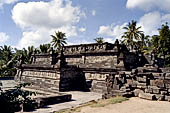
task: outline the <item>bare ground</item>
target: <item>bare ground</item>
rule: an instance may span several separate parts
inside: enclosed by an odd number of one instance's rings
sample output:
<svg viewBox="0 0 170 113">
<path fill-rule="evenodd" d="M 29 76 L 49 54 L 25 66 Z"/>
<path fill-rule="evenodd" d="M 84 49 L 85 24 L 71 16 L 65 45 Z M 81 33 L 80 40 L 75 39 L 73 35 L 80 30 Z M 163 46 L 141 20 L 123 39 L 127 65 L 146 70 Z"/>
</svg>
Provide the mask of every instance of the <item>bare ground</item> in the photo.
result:
<svg viewBox="0 0 170 113">
<path fill-rule="evenodd" d="M 146 100 L 134 97 L 135 98 L 131 98 L 127 101 L 121 102 L 123 103 L 111 104 L 104 107 L 98 107 L 94 108 L 93 106 L 93 108 L 89 106 L 84 107 L 78 112 L 81 113 L 170 113 L 170 102 L 162 101 L 154 101 Z"/>
</svg>

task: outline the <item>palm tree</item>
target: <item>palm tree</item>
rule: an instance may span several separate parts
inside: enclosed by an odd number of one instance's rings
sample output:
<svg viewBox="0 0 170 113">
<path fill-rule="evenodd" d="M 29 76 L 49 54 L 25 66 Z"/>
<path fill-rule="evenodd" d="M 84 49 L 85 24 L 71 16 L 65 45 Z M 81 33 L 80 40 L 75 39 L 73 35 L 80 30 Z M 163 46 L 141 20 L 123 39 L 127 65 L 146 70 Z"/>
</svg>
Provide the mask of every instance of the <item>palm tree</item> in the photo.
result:
<svg viewBox="0 0 170 113">
<path fill-rule="evenodd" d="M 0 46 L 1 52 L 2 52 L 1 57 L 2 55 L 2 60 L 5 60 L 6 62 L 6 63 L 10 60 L 12 59 L 13 51 L 12 52 L 12 47 L 11 46 L 3 45 L 5 46 Z"/>
<path fill-rule="evenodd" d="M 148 48 L 149 44 L 149 37 L 151 36 L 147 35 L 145 36 L 142 32 L 140 39 L 137 43 L 138 43 L 139 50 L 142 52 L 143 52 L 143 50 Z"/>
<path fill-rule="evenodd" d="M 121 37 L 124 39 L 123 42 L 125 44 L 128 46 L 132 47 L 133 48 L 135 46 L 137 46 L 137 42 L 140 38 L 140 37 L 143 32 L 138 30 L 142 27 L 137 27 L 137 22 L 133 20 L 130 22 L 129 22 L 127 26 L 122 29 L 125 29 L 127 31 L 123 33 L 125 34 Z"/>
<path fill-rule="evenodd" d="M 15 75 L 15 73 L 16 69 L 14 68 L 15 64 L 14 59 L 14 54 L 12 50 L 12 47 L 11 46 L 3 45 L 5 46 L 0 46 L 0 57 L 1 55 L 0 60 L 0 76 L 8 76 Z"/>
<path fill-rule="evenodd" d="M 55 35 L 51 35 L 52 39 L 51 43 L 53 44 L 51 45 L 59 51 L 61 50 L 65 43 L 66 44 L 67 44 L 66 41 L 67 38 L 64 37 L 66 37 L 65 33 L 63 33 L 59 31 L 54 33 L 56 34 Z"/>
<path fill-rule="evenodd" d="M 40 52 L 43 53 L 49 53 L 50 51 L 50 49 L 51 45 L 49 44 L 43 44 L 39 46 Z"/>
<path fill-rule="evenodd" d="M 99 37 L 95 39 L 94 40 L 99 44 L 105 43 L 104 42 L 104 41 L 103 37 Z"/>
</svg>

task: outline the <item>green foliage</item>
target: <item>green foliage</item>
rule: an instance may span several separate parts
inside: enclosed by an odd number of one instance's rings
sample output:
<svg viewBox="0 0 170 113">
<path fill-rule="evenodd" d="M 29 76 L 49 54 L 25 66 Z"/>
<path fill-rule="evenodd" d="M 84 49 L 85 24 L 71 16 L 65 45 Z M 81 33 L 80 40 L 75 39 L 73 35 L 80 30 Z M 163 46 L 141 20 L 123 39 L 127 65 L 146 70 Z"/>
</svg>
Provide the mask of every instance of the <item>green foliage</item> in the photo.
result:
<svg viewBox="0 0 170 113">
<path fill-rule="evenodd" d="M 40 52 L 41 53 L 49 53 L 50 51 L 50 49 L 51 45 L 49 44 L 42 44 L 39 46 Z"/>
<path fill-rule="evenodd" d="M 51 44 L 52 42 L 52 46 L 58 50 L 59 52 L 66 43 L 67 45 L 66 40 L 68 38 L 64 38 L 66 37 L 65 33 L 63 33 L 59 31 L 54 33 L 56 34 L 55 35 L 51 35 L 52 39 Z"/>
<path fill-rule="evenodd" d="M 105 43 L 104 42 L 104 41 L 103 37 L 99 37 L 95 39 L 94 40 L 99 44 Z"/>
<path fill-rule="evenodd" d="M 159 56 L 163 56 L 165 61 L 165 66 L 169 66 L 170 64 L 170 59 L 169 61 L 170 57 L 170 30 L 168 24 L 169 23 L 166 23 L 162 25 L 162 27 L 159 31 L 159 39 L 158 44 Z"/>
<path fill-rule="evenodd" d="M 127 26 L 123 28 L 123 29 L 127 30 L 123 33 L 125 34 L 122 36 L 123 40 L 122 42 L 126 45 L 133 48 L 135 47 L 139 47 L 137 42 L 140 40 L 141 36 L 143 33 L 144 32 L 140 31 L 141 27 L 137 27 L 137 22 L 133 20 L 130 22 L 129 22 Z"/>
<path fill-rule="evenodd" d="M 22 83 L 24 84 L 20 84 L 13 89 L 5 90 L 7 91 L 0 90 L 0 100 L 4 99 L 3 100 L 4 103 L 7 103 L 8 106 L 3 106 L 6 107 L 6 108 L 10 106 L 10 109 L 14 111 L 12 112 L 16 111 L 20 111 L 21 109 L 22 104 L 23 106 L 23 110 L 26 111 L 32 110 L 36 108 L 37 106 L 37 104 L 35 100 L 31 99 L 32 94 L 33 95 L 36 95 L 35 92 L 25 91 L 21 89 L 21 88 L 31 84 L 27 83 Z M 3 102 L 2 101 L 0 102 L 1 103 Z M 6 111 L 5 109 L 3 110 Z"/>
<path fill-rule="evenodd" d="M 14 76 L 16 71 L 16 70 L 17 69 L 13 68 L 15 64 L 14 59 L 15 61 L 14 56 L 14 52 L 12 51 L 12 47 L 11 46 L 3 45 L 5 46 L 0 46 L 0 76 Z"/>
<path fill-rule="evenodd" d="M 158 55 L 159 51 L 159 42 L 160 36 L 156 35 L 152 36 L 151 43 L 151 47 L 153 48 L 153 52 L 154 50 Z"/>
</svg>

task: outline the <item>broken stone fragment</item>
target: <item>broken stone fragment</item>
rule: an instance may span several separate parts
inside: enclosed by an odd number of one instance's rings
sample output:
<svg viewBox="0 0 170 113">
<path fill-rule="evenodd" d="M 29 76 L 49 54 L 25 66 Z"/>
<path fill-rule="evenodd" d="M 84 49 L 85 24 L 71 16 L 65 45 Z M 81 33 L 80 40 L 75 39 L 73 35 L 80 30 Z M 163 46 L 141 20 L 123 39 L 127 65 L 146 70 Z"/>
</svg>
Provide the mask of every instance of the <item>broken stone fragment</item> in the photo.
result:
<svg viewBox="0 0 170 113">
<path fill-rule="evenodd" d="M 163 95 L 157 94 L 159 95 L 155 95 L 157 100 L 160 101 L 164 101 L 165 100 L 165 96 Z"/>
<path fill-rule="evenodd" d="M 151 100 L 156 100 L 156 98 L 155 94 L 145 93 L 139 93 L 139 97 L 144 99 Z"/>
<path fill-rule="evenodd" d="M 139 89 L 136 89 L 133 91 L 135 96 L 138 97 L 140 93 L 144 93 L 144 91 Z"/>
<path fill-rule="evenodd" d="M 165 101 L 169 101 L 170 103 L 170 96 L 165 96 Z"/>
<path fill-rule="evenodd" d="M 150 80 L 150 85 L 154 86 L 158 86 L 158 87 L 162 88 L 166 85 L 164 85 L 164 80 L 157 79 L 155 80 Z"/>
</svg>

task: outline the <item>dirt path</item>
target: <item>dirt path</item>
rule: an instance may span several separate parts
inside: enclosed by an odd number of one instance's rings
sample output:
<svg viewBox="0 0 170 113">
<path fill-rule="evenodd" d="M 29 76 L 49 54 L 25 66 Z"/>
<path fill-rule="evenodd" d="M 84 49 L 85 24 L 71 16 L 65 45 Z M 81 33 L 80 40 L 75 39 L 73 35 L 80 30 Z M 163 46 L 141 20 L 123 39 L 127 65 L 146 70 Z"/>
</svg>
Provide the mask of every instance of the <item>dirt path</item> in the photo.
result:
<svg viewBox="0 0 170 113">
<path fill-rule="evenodd" d="M 121 103 L 115 104 L 110 105 L 103 107 L 92 108 L 88 106 L 89 107 L 86 107 L 82 108 L 80 112 L 78 113 L 170 113 L 170 102 L 160 101 L 151 101 L 138 98 L 130 98 L 129 100 Z"/>
</svg>

